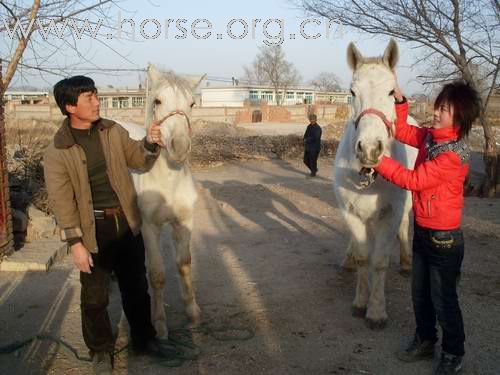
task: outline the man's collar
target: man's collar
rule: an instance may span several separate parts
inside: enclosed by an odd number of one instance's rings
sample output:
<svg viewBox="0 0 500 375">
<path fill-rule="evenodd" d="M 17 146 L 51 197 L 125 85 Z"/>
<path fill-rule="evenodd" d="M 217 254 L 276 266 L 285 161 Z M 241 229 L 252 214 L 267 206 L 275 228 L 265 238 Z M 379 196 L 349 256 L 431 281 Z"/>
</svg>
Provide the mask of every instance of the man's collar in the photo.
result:
<svg viewBox="0 0 500 375">
<path fill-rule="evenodd" d="M 72 146 L 76 143 L 73 135 L 71 131 L 70 122 L 69 117 L 66 117 L 63 121 L 61 126 L 54 136 L 54 144 L 55 148 L 62 149 L 68 148 Z M 115 123 L 114 121 L 102 118 L 101 118 L 95 122 L 96 125 L 99 130 L 106 129 L 112 127 Z"/>
</svg>

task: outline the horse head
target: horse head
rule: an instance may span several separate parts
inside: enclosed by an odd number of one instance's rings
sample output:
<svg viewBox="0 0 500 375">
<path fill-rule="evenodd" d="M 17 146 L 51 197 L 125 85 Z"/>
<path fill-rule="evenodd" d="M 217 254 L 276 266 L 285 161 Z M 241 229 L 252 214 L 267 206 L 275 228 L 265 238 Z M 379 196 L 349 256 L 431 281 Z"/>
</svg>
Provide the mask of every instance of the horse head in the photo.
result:
<svg viewBox="0 0 500 375">
<path fill-rule="evenodd" d="M 398 61 L 399 54 L 396 42 L 392 38 L 382 57 L 370 58 L 363 57 L 353 43 L 349 44 L 347 51 L 348 64 L 353 72 L 351 90 L 355 115 L 353 125 L 355 129 L 355 134 L 352 145 L 354 154 L 362 167 L 369 168 L 377 164 L 389 147 L 394 130 L 392 122 L 395 116 L 393 95 L 396 84 L 395 76 L 393 72 Z"/>
<path fill-rule="evenodd" d="M 146 107 L 145 127 L 148 127 L 153 120 L 161 123 L 161 141 L 165 146 L 167 159 L 177 164 L 181 164 L 185 162 L 191 149 L 191 125 L 190 120 L 192 112 L 192 108 L 195 104 L 194 95 L 194 91 L 204 77 L 191 81 L 180 77 L 172 72 L 161 72 L 157 70 L 155 66 L 150 64 L 148 67 L 148 83 L 149 83 Z"/>
</svg>

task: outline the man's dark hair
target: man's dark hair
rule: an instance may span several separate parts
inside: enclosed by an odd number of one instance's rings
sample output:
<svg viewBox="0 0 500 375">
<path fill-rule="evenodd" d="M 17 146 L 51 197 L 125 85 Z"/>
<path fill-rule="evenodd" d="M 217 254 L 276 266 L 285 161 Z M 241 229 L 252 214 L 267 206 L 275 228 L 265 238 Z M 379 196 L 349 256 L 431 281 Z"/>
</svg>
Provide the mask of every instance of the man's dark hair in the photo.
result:
<svg viewBox="0 0 500 375">
<path fill-rule="evenodd" d="M 453 125 L 460 127 L 459 138 L 464 138 L 470 133 L 473 123 L 480 114 L 481 103 L 479 95 L 477 91 L 467 83 L 459 80 L 445 85 L 435 100 L 434 107 L 436 109 L 445 104 L 453 108 Z"/>
<path fill-rule="evenodd" d="M 66 105 L 76 105 L 80 94 L 88 92 L 96 93 L 97 91 L 94 81 L 90 78 L 85 76 L 74 76 L 69 78 L 62 80 L 55 84 L 53 91 L 56 102 L 62 113 L 64 115 L 68 116 L 69 114 L 66 110 Z"/>
</svg>

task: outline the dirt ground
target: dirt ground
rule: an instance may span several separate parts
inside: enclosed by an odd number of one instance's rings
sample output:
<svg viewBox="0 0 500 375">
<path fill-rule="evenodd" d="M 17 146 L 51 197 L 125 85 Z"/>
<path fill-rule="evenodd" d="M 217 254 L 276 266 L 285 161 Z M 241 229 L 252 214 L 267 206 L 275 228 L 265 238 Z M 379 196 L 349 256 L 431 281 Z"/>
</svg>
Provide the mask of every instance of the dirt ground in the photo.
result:
<svg viewBox="0 0 500 375">
<path fill-rule="evenodd" d="M 321 159 L 319 178 L 305 179 L 305 170 L 299 161 L 251 161 L 195 171 L 200 193 L 196 215 L 192 250 L 195 288 L 204 319 L 209 327 L 243 326 L 254 330 L 256 336 L 246 341 L 220 341 L 205 332 L 194 332 L 192 338 L 202 351 L 198 360 L 185 362 L 181 367 L 168 369 L 149 359 L 123 352 L 116 357 L 115 373 L 120 374 L 354 374 L 429 374 L 433 363 L 401 364 L 393 354 L 413 332 L 414 326 L 409 290 L 409 279 L 398 275 L 397 254 L 395 249 L 388 277 L 386 292 L 390 322 L 384 331 L 370 331 L 361 320 L 350 316 L 350 306 L 354 295 L 355 275 L 341 270 L 339 266 L 347 243 L 346 231 L 335 202 L 331 186 L 332 160 Z M 500 374 L 500 283 L 498 245 L 500 234 L 500 200 L 466 198 L 463 226 L 466 238 L 466 253 L 460 293 L 467 334 L 465 374 Z M 83 356 L 87 355 L 81 334 L 80 322 L 78 273 L 73 269 L 69 256 L 46 273 L 0 274 L 0 346 L 41 333 L 47 333 L 65 340 Z M 91 374 L 89 363 L 78 361 L 62 347 L 44 341 L 31 344 L 16 354 L 0 355 L 0 374 Z M 168 252 L 167 308 L 170 330 L 182 326 L 184 319 L 172 254 Z M 112 318 L 118 332 L 117 349 L 126 343 L 127 331 L 121 311 L 119 292 L 113 282 L 110 306 Z"/>
</svg>

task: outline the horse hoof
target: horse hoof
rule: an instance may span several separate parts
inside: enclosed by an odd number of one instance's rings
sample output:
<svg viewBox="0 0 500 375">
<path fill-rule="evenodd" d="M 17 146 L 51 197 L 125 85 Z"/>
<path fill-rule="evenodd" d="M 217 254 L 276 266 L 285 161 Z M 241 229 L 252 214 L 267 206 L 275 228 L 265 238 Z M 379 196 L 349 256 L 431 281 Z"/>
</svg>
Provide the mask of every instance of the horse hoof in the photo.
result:
<svg viewBox="0 0 500 375">
<path fill-rule="evenodd" d="M 365 322 L 368 328 L 369 328 L 372 330 L 382 330 L 386 327 L 387 323 L 387 319 L 374 320 L 374 319 L 367 318 L 366 317 Z"/>
<path fill-rule="evenodd" d="M 352 316 L 358 318 L 365 318 L 367 309 L 366 307 L 359 307 L 353 306 L 352 309 Z"/>
<path fill-rule="evenodd" d="M 343 271 L 348 272 L 355 272 L 356 270 L 356 264 L 354 258 L 351 256 L 346 256 L 341 266 Z"/>
<path fill-rule="evenodd" d="M 166 324 L 164 320 L 159 320 L 155 321 L 154 327 L 156 331 L 156 337 L 159 339 L 168 339 L 168 330 Z"/>
<path fill-rule="evenodd" d="M 401 276 L 406 277 L 404 278 L 409 278 L 411 275 L 411 269 L 405 269 L 401 268 L 399 272 Z"/>
</svg>

